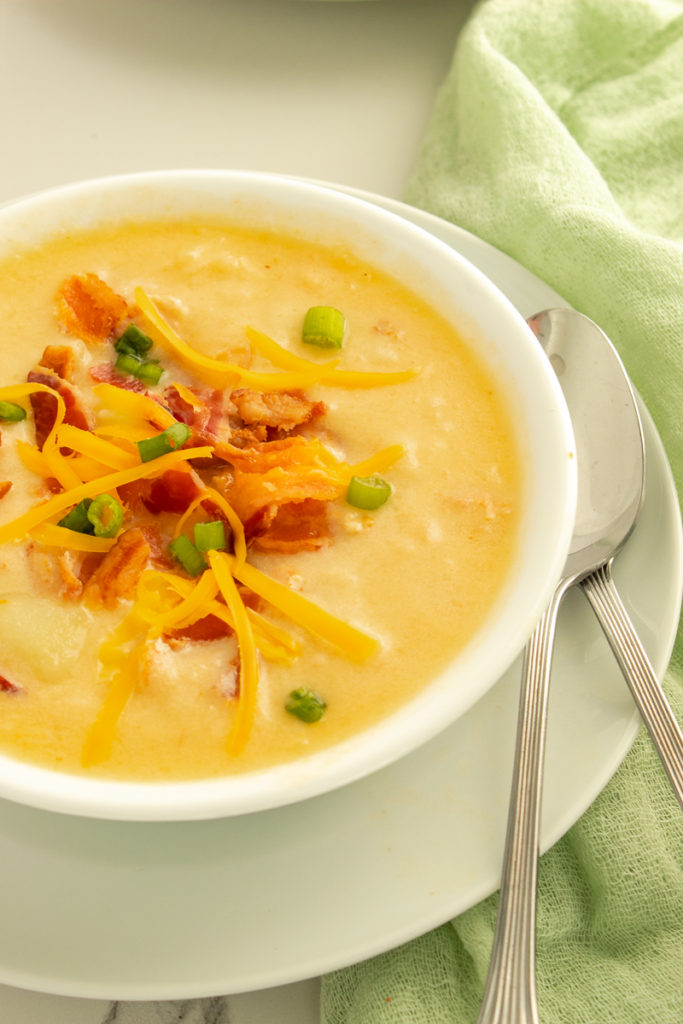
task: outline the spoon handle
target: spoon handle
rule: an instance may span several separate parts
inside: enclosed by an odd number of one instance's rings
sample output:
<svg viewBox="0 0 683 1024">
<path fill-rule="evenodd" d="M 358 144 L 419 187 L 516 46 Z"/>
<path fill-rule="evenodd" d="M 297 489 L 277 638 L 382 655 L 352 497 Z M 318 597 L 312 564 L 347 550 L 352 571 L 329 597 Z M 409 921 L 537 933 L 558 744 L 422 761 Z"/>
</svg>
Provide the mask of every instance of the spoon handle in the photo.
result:
<svg viewBox="0 0 683 1024">
<path fill-rule="evenodd" d="M 610 644 L 682 808 L 683 804 L 683 734 L 619 595 L 612 578 L 610 561 L 580 582 Z"/>
<path fill-rule="evenodd" d="M 525 648 L 520 696 L 516 744 L 504 856 L 499 907 L 487 980 L 477 1024 L 538 1024 L 535 985 L 535 948 L 536 892 L 542 782 L 550 672 L 558 608 L 566 587 L 564 580 L 558 587 L 549 606 L 537 625 Z"/>
</svg>

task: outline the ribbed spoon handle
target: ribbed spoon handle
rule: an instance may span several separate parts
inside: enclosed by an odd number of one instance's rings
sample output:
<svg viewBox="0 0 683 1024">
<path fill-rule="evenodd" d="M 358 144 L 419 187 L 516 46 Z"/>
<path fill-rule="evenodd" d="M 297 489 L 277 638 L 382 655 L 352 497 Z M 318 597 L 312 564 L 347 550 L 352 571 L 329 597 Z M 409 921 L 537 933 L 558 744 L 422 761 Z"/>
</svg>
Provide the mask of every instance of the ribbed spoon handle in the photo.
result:
<svg viewBox="0 0 683 1024">
<path fill-rule="evenodd" d="M 486 985 L 477 1024 L 538 1024 L 535 985 L 535 949 L 536 891 L 543 767 L 550 672 L 558 608 L 565 589 L 561 583 L 525 648 L 515 751 L 498 915 Z"/>
<path fill-rule="evenodd" d="M 615 586 L 611 571 L 611 561 L 582 580 L 581 585 L 610 644 L 678 799 L 683 809 L 683 734 Z"/>
</svg>

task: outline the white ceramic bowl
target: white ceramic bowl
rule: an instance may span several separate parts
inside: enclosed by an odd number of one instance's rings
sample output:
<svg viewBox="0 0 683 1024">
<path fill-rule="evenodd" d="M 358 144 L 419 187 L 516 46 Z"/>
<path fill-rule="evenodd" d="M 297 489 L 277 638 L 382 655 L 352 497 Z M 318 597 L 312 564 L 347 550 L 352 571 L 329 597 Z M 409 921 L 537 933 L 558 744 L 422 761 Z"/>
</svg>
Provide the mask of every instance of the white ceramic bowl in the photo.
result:
<svg viewBox="0 0 683 1024">
<path fill-rule="evenodd" d="M 118 218 L 175 216 L 193 213 L 228 215 L 232 220 L 343 241 L 361 258 L 405 280 L 443 314 L 477 338 L 478 348 L 511 397 L 527 471 L 521 538 L 518 553 L 504 590 L 481 629 L 442 675 L 405 706 L 374 727 L 326 751 L 295 762 L 253 773 L 203 781 L 156 783 L 129 783 L 61 774 L 0 755 L 0 797 L 64 813 L 124 820 L 169 820 L 198 819 L 246 813 L 282 805 L 320 794 L 369 774 L 423 744 L 463 713 L 493 685 L 520 651 L 548 601 L 563 565 L 572 532 L 576 491 L 574 445 L 570 422 L 561 391 L 536 339 L 516 310 L 486 277 L 446 245 L 414 225 L 375 206 L 320 185 L 267 174 L 225 171 L 168 171 L 84 182 L 37 195 L 0 209 L 0 254 L 19 244 L 36 243 L 67 226 L 79 228 Z"/>
</svg>

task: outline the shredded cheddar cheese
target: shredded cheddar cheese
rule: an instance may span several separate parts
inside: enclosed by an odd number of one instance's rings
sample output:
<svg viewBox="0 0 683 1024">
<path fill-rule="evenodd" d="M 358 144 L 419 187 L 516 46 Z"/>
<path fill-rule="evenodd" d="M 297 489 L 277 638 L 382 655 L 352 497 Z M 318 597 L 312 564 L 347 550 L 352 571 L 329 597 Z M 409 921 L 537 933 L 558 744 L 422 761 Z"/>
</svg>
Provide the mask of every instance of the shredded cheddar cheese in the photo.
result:
<svg viewBox="0 0 683 1024">
<path fill-rule="evenodd" d="M 302 372 L 262 373 L 254 372 L 235 364 L 203 355 L 197 352 L 181 338 L 166 321 L 157 308 L 140 286 L 135 291 L 135 301 L 155 333 L 155 340 L 159 340 L 180 362 L 214 387 L 231 387 L 240 384 L 262 390 L 286 390 L 307 388 L 320 379 L 326 371 L 321 366 Z"/>
<path fill-rule="evenodd" d="M 99 648 L 99 679 L 105 690 L 102 705 L 85 739 L 81 756 L 84 767 L 100 763 L 111 755 L 120 718 L 137 686 L 147 677 L 156 642 L 212 616 L 220 621 L 215 635 L 234 634 L 239 654 L 239 686 L 226 747 L 233 757 L 245 748 L 253 727 L 258 698 L 259 656 L 290 665 L 302 651 L 301 642 L 244 601 L 245 588 L 292 622 L 351 660 L 362 661 L 376 653 L 378 640 L 337 617 L 248 563 L 245 523 L 271 501 L 275 507 L 307 501 L 322 503 L 340 498 L 353 475 L 369 475 L 387 469 L 406 453 L 401 445 L 392 445 L 353 465 L 341 460 L 315 436 L 295 434 L 273 445 L 256 441 L 239 448 L 229 441 L 177 449 L 143 463 L 135 443 L 179 424 L 177 419 L 163 403 L 165 396 L 100 382 L 90 388 L 98 406 L 93 431 L 65 422 L 66 406 L 62 393 L 43 384 L 29 383 L 0 388 L 0 400 L 14 401 L 45 391 L 55 400 L 55 418 L 41 448 L 18 439 L 15 450 L 23 465 L 43 480 L 56 479 L 63 490 L 0 526 L 0 544 L 28 537 L 50 548 L 108 556 L 123 536 L 100 537 L 58 525 L 59 518 L 70 508 L 101 495 L 117 496 L 118 487 L 184 467 L 201 489 L 174 520 L 174 537 L 206 514 L 209 502 L 230 525 L 230 551 L 205 551 L 207 567 L 196 579 L 156 568 L 142 569 L 136 583 L 135 596 L 128 614 Z M 177 334 L 145 291 L 138 286 L 134 298 L 152 336 L 185 370 L 214 389 L 239 387 L 261 392 L 290 392 L 281 402 L 299 401 L 299 393 L 313 384 L 359 388 L 378 387 L 408 381 L 417 371 L 378 373 L 338 369 L 340 359 L 317 362 L 297 355 L 254 327 L 245 328 L 252 350 L 275 367 L 277 372 L 258 372 L 198 352 Z M 232 469 L 225 496 L 185 463 L 210 458 L 223 459 Z M 201 417 L 206 402 L 187 385 L 176 381 L 172 386 L 185 404 Z M 181 496 L 189 481 L 176 478 L 173 485 Z"/>
<path fill-rule="evenodd" d="M 55 524 L 47 523 L 42 523 L 31 530 L 29 535 L 40 543 L 48 546 L 71 550 L 84 552 L 105 553 L 111 549 L 115 542 L 115 538 L 104 538 L 77 532 Z"/>
<path fill-rule="evenodd" d="M 355 388 L 370 388 L 405 382 L 417 374 L 418 370 L 412 370 L 393 372 L 376 372 L 341 370 L 337 369 L 340 360 L 330 360 L 323 363 L 317 363 L 298 356 L 277 343 L 274 339 L 252 327 L 246 327 L 246 333 L 253 349 L 265 357 L 276 366 L 291 370 L 307 371 L 313 368 L 323 369 L 324 373 L 319 379 L 320 383 L 332 386 Z"/>
<path fill-rule="evenodd" d="M 228 738 L 228 751 L 233 755 L 237 754 L 246 746 L 252 727 L 256 706 L 258 679 L 258 668 L 256 648 L 252 628 L 243 602 L 235 584 L 232 573 L 233 560 L 224 553 L 211 550 L 208 554 L 210 565 L 224 599 L 233 617 L 240 653 L 239 698 L 236 712 Z"/>
<path fill-rule="evenodd" d="M 238 568 L 231 559 L 232 570 L 237 578 L 246 586 L 295 622 L 332 645 L 345 655 L 353 660 L 361 661 L 375 653 L 378 647 L 378 641 L 374 638 L 332 615 L 301 595 L 247 563 Z"/>
<path fill-rule="evenodd" d="M 146 425 L 149 434 L 149 424 L 161 430 L 173 425 L 175 420 L 171 413 L 158 402 L 146 395 L 123 389 L 107 383 L 98 383 L 92 387 L 92 393 L 98 400 L 103 409 L 114 414 L 126 422 L 137 421 Z"/>
<path fill-rule="evenodd" d="M 24 466 L 31 472 L 44 478 L 49 478 L 52 474 L 50 467 L 42 452 L 35 446 L 25 441 L 17 440 L 15 444 L 16 452 Z"/>
<path fill-rule="evenodd" d="M 138 680 L 140 663 L 147 640 L 147 635 L 135 606 L 131 612 L 100 648 L 99 657 L 101 670 L 100 677 L 106 688 L 104 700 L 99 712 L 86 736 L 81 757 L 82 767 L 89 767 L 108 759 L 113 746 L 118 721 L 134 691 Z"/>
<path fill-rule="evenodd" d="M 15 519 L 0 526 L 0 544 L 21 538 L 35 527 L 62 512 L 86 498 L 92 498 L 103 492 L 110 492 L 119 486 L 136 480 L 154 476 L 189 459 L 207 457 L 212 453 L 212 447 L 207 446 L 190 449 L 180 449 L 145 463 L 84 483 L 63 492 L 35 506 L 27 512 Z"/>
<path fill-rule="evenodd" d="M 65 423 L 60 425 L 57 431 L 57 444 L 67 447 L 98 462 L 111 469 L 123 470 L 140 463 L 139 457 L 130 452 L 124 450 L 111 442 L 106 441 L 90 432 Z"/>
</svg>

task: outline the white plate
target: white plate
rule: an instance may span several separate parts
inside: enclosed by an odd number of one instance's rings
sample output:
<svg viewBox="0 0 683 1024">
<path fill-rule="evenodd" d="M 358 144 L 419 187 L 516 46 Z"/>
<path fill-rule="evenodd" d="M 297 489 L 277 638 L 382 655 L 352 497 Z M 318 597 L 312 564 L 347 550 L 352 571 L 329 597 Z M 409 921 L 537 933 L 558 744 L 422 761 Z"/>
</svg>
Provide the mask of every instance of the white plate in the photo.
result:
<svg viewBox="0 0 683 1024">
<path fill-rule="evenodd" d="M 0 801 L 0 982 L 57 994 L 116 999 L 174 999 L 247 991 L 310 977 L 379 953 L 444 922 L 493 891 L 499 882 L 519 684 L 518 662 L 472 710 L 423 749 L 365 780 L 299 805 L 233 819 L 173 824 L 120 823 L 71 818 Z M 572 592 L 561 609 L 551 696 L 542 839 L 545 849 L 572 825 L 609 779 L 634 740 L 639 723 L 624 682 L 581 594 Z M 652 422 L 644 409 L 649 475 L 645 506 L 637 530 L 615 566 L 616 581 L 659 674 L 663 673 L 673 646 L 681 599 L 681 539 L 678 506 L 670 470 Z M 490 276 L 526 316 L 562 300 L 528 272 L 475 237 L 400 203 L 360 194 L 415 221 L 448 242 Z"/>
</svg>

